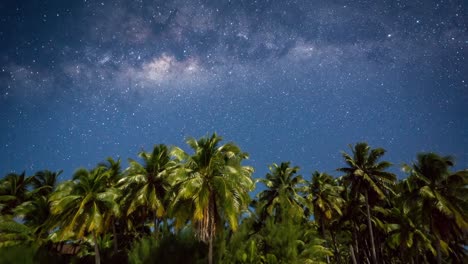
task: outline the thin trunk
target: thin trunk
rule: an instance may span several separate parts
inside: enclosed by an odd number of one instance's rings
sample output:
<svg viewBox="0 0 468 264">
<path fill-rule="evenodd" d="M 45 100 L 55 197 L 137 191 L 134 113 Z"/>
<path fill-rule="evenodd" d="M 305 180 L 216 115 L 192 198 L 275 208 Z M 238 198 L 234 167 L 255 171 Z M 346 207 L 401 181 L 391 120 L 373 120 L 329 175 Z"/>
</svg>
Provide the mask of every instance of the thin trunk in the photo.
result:
<svg viewBox="0 0 468 264">
<path fill-rule="evenodd" d="M 354 250 L 355 255 L 353 256 L 357 259 L 356 260 L 360 262 L 360 256 L 359 243 L 357 233 L 359 230 L 354 221 L 351 222 L 353 223 L 352 232 L 353 240 L 355 244 L 354 245 Z"/>
<path fill-rule="evenodd" d="M 159 226 L 158 218 L 155 215 L 154 220 L 154 235 L 157 239 L 158 238 Z"/>
<path fill-rule="evenodd" d="M 439 234 L 434 232 L 434 223 L 432 215 L 430 215 L 430 225 L 431 233 L 435 235 L 435 240 L 436 238 L 435 244 L 437 255 L 437 263 L 440 264 L 442 263 L 441 249 L 440 244 Z"/>
<path fill-rule="evenodd" d="M 209 244 L 208 259 L 208 263 L 211 264 L 213 263 L 213 238 L 211 235 L 209 239 Z"/>
<path fill-rule="evenodd" d="M 94 230 L 92 233 L 93 234 L 94 242 L 95 258 L 95 264 L 100 264 L 100 255 L 99 248 L 96 235 Z"/>
<path fill-rule="evenodd" d="M 354 249 L 352 244 L 350 244 L 350 253 L 353 263 L 353 264 L 357 264 L 357 261 L 355 255 Z"/>
<path fill-rule="evenodd" d="M 166 216 L 163 221 L 163 229 L 162 227 L 163 231 L 163 235 L 169 233 L 168 227 L 168 223 L 167 218 Z"/>
<path fill-rule="evenodd" d="M 328 243 L 325 236 L 325 229 L 324 225 L 322 221 L 320 221 L 321 229 L 322 236 L 325 241 L 325 246 L 328 247 Z M 330 264 L 330 260 L 328 255 L 327 254 L 326 259 L 327 264 Z"/>
<path fill-rule="evenodd" d="M 334 249 L 335 253 L 335 260 L 337 264 L 341 264 L 341 258 L 338 246 L 337 246 L 335 234 L 334 233 L 330 231 L 330 232 L 332 239 Z"/>
<path fill-rule="evenodd" d="M 114 252 L 114 254 L 116 254 L 118 250 L 118 245 L 117 234 L 115 224 L 115 218 L 112 222 L 113 236 Z"/>
<path fill-rule="evenodd" d="M 366 250 L 362 250 L 362 252 L 364 255 L 364 259 L 365 259 L 367 264 L 371 264 L 371 248 L 369 247 L 367 239 L 364 239 L 363 241 L 364 245 L 364 249 Z"/>
<path fill-rule="evenodd" d="M 369 231 L 371 245 L 372 255 L 372 259 L 374 264 L 377 264 L 376 250 L 375 248 L 373 231 L 371 219 L 370 208 L 369 204 L 368 193 L 366 189 L 365 192 L 364 191 L 366 202 L 367 216 Z"/>
<path fill-rule="evenodd" d="M 208 263 L 211 264 L 213 263 L 213 240 L 215 236 L 216 232 L 215 218 L 216 210 L 215 205 L 216 207 L 214 194 L 215 193 L 211 192 L 210 197 L 208 208 L 209 212 L 208 226 L 209 240 Z"/>
<path fill-rule="evenodd" d="M 436 237 L 436 243 L 435 247 L 436 245 L 437 257 L 437 263 L 440 264 L 442 263 L 441 249 L 440 242 L 439 238 Z"/>
</svg>

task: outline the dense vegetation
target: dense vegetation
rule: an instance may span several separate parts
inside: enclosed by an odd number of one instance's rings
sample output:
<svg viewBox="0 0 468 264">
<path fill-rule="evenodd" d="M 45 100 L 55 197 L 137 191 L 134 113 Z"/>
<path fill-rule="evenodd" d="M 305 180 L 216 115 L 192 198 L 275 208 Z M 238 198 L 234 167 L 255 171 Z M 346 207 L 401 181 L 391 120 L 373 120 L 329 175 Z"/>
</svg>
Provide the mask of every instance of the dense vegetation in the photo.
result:
<svg viewBox="0 0 468 264">
<path fill-rule="evenodd" d="M 151 152 L 141 152 L 138 160 L 129 159 L 129 168 L 122 169 L 120 160 L 109 158 L 92 169 L 78 169 L 70 180 L 58 182 L 60 172 L 40 171 L 31 176 L 24 174 L 9 174 L 0 180 L 0 263 L 256 263 L 467 263 L 468 207 L 468 170 L 452 172 L 453 159 L 432 153 L 420 153 L 414 164 L 402 166 L 408 177 L 402 180 L 386 170 L 392 165 L 382 159 L 386 150 L 379 148 L 373 149 L 364 142 L 352 146 L 349 153 L 343 152 L 344 167 L 337 169 L 339 178 L 315 171 L 310 177 L 300 176 L 299 168 L 287 162 L 272 164 L 266 177 L 256 180 L 252 178 L 253 168 L 242 164 L 248 155 L 233 143 L 221 144 L 221 138 L 215 134 L 210 137 L 186 140 L 192 150 L 189 154 L 180 148 L 156 145 Z M 260 185 L 261 191 L 253 199 L 250 195 L 256 184 Z"/>
</svg>

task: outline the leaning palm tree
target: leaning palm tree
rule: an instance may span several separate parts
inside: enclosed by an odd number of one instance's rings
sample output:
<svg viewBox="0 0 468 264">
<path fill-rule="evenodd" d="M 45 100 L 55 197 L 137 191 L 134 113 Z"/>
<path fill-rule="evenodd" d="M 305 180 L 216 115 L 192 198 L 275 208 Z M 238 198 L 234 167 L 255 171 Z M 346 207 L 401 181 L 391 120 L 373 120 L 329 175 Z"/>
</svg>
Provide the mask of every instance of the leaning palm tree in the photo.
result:
<svg viewBox="0 0 468 264">
<path fill-rule="evenodd" d="M 203 137 L 198 140 L 191 138 L 186 142 L 194 151 L 193 155 L 188 154 L 180 148 L 174 148 L 172 152 L 180 166 L 175 173 L 176 177 L 174 185 L 174 196 L 172 200 L 172 212 L 176 222 L 176 227 L 180 227 L 189 220 L 194 225 L 198 239 L 208 244 L 208 262 L 212 264 L 213 254 L 213 240 L 218 230 L 222 229 L 227 222 L 232 230 L 236 230 L 240 214 L 246 210 L 249 202 L 249 192 L 253 190 L 254 184 L 251 178 L 254 169 L 241 164 L 244 159 L 248 158 L 248 154 L 241 151 L 239 147 L 232 143 L 218 145 L 222 138 L 214 134 L 210 137 Z"/>
<path fill-rule="evenodd" d="M 74 175 L 72 181 L 67 181 L 59 185 L 56 190 L 51 196 L 51 212 L 57 218 L 54 226 L 59 228 L 59 235 L 64 239 L 72 238 L 79 239 L 84 239 L 87 234 L 92 234 L 95 250 L 95 263 L 100 263 L 100 254 L 98 244 L 98 238 L 105 230 L 110 223 L 111 215 L 117 215 L 119 208 L 116 201 L 119 196 L 117 189 L 113 188 L 108 188 L 106 185 L 109 175 L 103 167 L 98 167 L 90 171 L 85 169 L 79 169 Z"/>
<path fill-rule="evenodd" d="M 126 208 L 126 216 L 130 216 L 132 213 L 137 212 L 146 217 L 150 215 L 153 216 L 154 226 L 154 233 L 157 234 L 158 228 L 158 219 L 164 216 L 166 212 L 165 196 L 170 187 L 169 177 L 175 167 L 176 163 L 171 158 L 169 148 L 162 144 L 154 146 L 152 153 L 142 152 L 139 155 L 143 161 L 143 165 L 134 160 L 129 159 L 130 166 L 124 172 L 124 176 L 119 180 L 118 185 L 124 192 L 123 202 Z"/>
<path fill-rule="evenodd" d="M 301 195 L 305 182 L 301 175 L 298 175 L 299 167 L 290 167 L 290 162 L 282 162 L 280 165 L 274 164 L 269 167 L 270 171 L 264 179 L 259 180 L 266 185 L 267 189 L 258 194 L 259 207 L 263 221 L 268 215 L 275 215 L 276 220 L 280 220 L 281 216 L 286 215 L 292 215 L 296 217 L 300 217 L 303 216 L 304 208 L 306 201 Z M 285 210 L 289 211 L 286 213 L 281 211 Z"/>
<path fill-rule="evenodd" d="M 460 171 L 453 173 L 450 172 L 449 168 L 454 165 L 453 158 L 449 156 L 443 157 L 433 153 L 422 153 L 417 156 L 417 162 L 411 167 L 405 164 L 404 169 L 410 173 L 408 180 L 415 186 L 409 194 L 413 196 L 412 202 L 418 201 L 422 208 L 423 218 L 428 221 L 427 225 L 431 233 L 435 239 L 434 243 L 437 253 L 437 262 L 442 264 L 442 250 L 445 254 L 449 253 L 447 242 L 456 240 L 468 232 L 468 190 L 466 187 L 468 184 L 468 171 Z"/>
<path fill-rule="evenodd" d="M 353 200 L 358 200 L 360 195 L 363 193 L 366 207 L 366 215 L 368 224 L 369 236 L 371 247 L 371 254 L 373 263 L 378 263 L 377 258 L 374 238 L 371 218 L 370 203 L 369 195 L 381 200 L 385 198 L 387 193 L 391 191 L 390 187 L 394 185 L 397 177 L 392 173 L 384 171 L 391 166 L 390 162 L 378 160 L 384 155 L 385 150 L 381 148 L 371 149 L 367 143 L 357 143 L 354 147 L 350 146 L 352 152 L 352 156 L 344 152 L 342 154 L 345 161 L 348 167 L 340 168 L 337 170 L 346 173 L 342 178 L 342 179 L 348 187 Z"/>
</svg>

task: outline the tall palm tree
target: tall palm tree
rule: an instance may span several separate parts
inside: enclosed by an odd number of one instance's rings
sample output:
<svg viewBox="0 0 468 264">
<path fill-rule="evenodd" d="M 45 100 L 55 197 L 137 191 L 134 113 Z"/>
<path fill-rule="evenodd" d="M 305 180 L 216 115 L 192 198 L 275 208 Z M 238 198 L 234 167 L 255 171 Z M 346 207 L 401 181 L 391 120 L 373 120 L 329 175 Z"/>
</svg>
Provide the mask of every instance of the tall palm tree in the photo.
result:
<svg viewBox="0 0 468 264">
<path fill-rule="evenodd" d="M 103 167 L 98 167 L 90 171 L 86 169 L 80 169 L 73 175 L 73 179 L 60 184 L 51 196 L 51 213 L 56 216 L 56 221 L 55 226 L 60 228 L 60 233 L 63 238 L 71 238 L 82 239 L 88 234 L 92 234 L 95 250 L 95 263 L 100 264 L 100 254 L 98 244 L 97 237 L 102 234 L 110 223 L 111 215 L 117 215 L 119 208 L 116 201 L 119 196 L 118 190 L 112 187 L 108 188 L 107 185 L 109 175 Z"/>
<path fill-rule="evenodd" d="M 378 160 L 385 154 L 385 150 L 382 148 L 371 149 L 367 143 L 357 143 L 354 147 L 350 146 L 352 152 L 352 156 L 344 152 L 342 154 L 345 161 L 348 167 L 339 168 L 338 171 L 346 173 L 342 178 L 345 183 L 350 189 L 350 193 L 356 201 L 361 193 L 364 195 L 366 208 L 366 215 L 368 224 L 369 236 L 371 247 L 371 254 L 373 263 L 378 263 L 377 258 L 373 231 L 371 218 L 372 218 L 370 210 L 370 201 L 369 196 L 371 196 L 381 200 L 385 198 L 387 192 L 391 191 L 391 186 L 395 184 L 396 176 L 392 173 L 384 171 L 391 166 L 390 162 Z"/>
<path fill-rule="evenodd" d="M 316 221 L 320 228 L 323 239 L 326 239 L 325 231 L 330 224 L 334 217 L 343 215 L 341 209 L 344 204 L 344 200 L 340 195 L 344 188 L 342 186 L 338 186 L 334 178 L 326 173 L 320 173 L 316 171 L 312 175 L 311 183 L 307 185 L 305 193 L 307 194 L 306 198 L 313 208 L 315 222 Z M 339 263 L 339 258 L 337 248 L 335 248 L 335 257 Z M 328 256 L 326 261 L 329 263 Z"/>
<path fill-rule="evenodd" d="M 233 143 L 218 145 L 223 139 L 214 133 L 211 137 L 203 137 L 198 140 L 191 138 L 186 141 L 195 153 L 191 156 L 179 148 L 174 148 L 172 152 L 176 159 L 181 165 L 176 172 L 177 177 L 174 186 L 175 196 L 172 201 L 172 212 L 175 217 L 177 228 L 190 220 L 195 227 L 197 238 L 208 244 L 208 262 L 211 264 L 213 260 L 213 240 L 218 230 L 222 229 L 226 221 L 232 230 L 237 229 L 239 215 L 246 210 L 250 199 L 249 192 L 253 190 L 254 186 L 251 176 L 253 168 L 241 164 L 243 160 L 248 158 L 248 154 L 241 151 L 241 149 Z"/>
<path fill-rule="evenodd" d="M 105 161 L 98 164 L 99 167 L 101 167 L 105 168 L 107 174 L 108 174 L 106 186 L 109 187 L 116 187 L 116 186 L 118 182 L 122 177 L 121 160 L 119 157 L 116 161 L 112 157 L 108 157 Z M 113 240 L 114 254 L 117 253 L 118 249 L 118 242 L 116 224 L 117 220 L 120 215 L 113 215 L 112 218 L 112 226 Z M 119 212 L 120 214 L 120 209 Z"/>
<path fill-rule="evenodd" d="M 129 166 L 124 172 L 124 177 L 117 183 L 124 192 L 123 203 L 126 204 L 126 215 L 128 216 L 135 212 L 139 212 L 145 216 L 152 215 L 154 223 L 154 233 L 157 234 L 158 228 L 158 219 L 164 216 L 166 212 L 165 196 L 170 187 L 169 177 L 175 167 L 176 163 L 171 158 L 169 148 L 163 144 L 154 146 L 152 153 L 142 152 L 139 155 L 143 161 L 143 165 L 129 158 Z"/>
<path fill-rule="evenodd" d="M 453 158 L 449 156 L 443 157 L 433 153 L 422 153 L 417 156 L 417 162 L 411 167 L 407 166 L 403 167 L 410 173 L 409 179 L 415 186 L 412 193 L 414 197 L 413 201 L 419 201 L 422 207 L 423 219 L 427 219 L 429 229 L 435 238 L 435 246 L 437 253 L 437 262 L 442 264 L 442 251 L 448 255 L 448 241 L 455 240 L 461 235 L 468 231 L 468 190 L 466 187 L 468 184 L 468 171 L 459 171 L 451 174 L 450 169 L 454 164 Z"/>
<path fill-rule="evenodd" d="M 270 171 L 267 175 L 265 179 L 260 179 L 260 181 L 266 185 L 267 189 L 259 193 L 258 196 L 259 204 L 261 212 L 261 218 L 264 220 L 267 215 L 274 215 L 278 221 L 284 215 L 292 215 L 296 217 L 302 217 L 306 203 L 306 200 L 300 195 L 304 187 L 303 185 L 305 182 L 301 175 L 297 175 L 300 167 L 290 167 L 290 162 L 283 162 L 278 166 L 277 164 L 273 164 L 269 167 Z"/>
</svg>

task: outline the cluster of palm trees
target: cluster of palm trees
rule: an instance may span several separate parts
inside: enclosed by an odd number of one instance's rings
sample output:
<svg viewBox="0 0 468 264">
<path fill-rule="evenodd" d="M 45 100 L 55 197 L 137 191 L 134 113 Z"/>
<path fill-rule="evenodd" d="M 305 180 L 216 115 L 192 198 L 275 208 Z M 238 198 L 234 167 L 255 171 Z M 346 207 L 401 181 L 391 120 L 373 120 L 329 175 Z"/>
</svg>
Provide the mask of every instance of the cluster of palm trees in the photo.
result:
<svg viewBox="0 0 468 264">
<path fill-rule="evenodd" d="M 346 167 L 339 168 L 340 177 L 334 177 L 324 173 L 314 172 L 309 181 L 299 174 L 299 168 L 287 162 L 272 165 L 266 178 L 252 179 L 253 168 L 242 164 L 249 157 L 234 143 L 221 144 L 222 139 L 214 133 L 212 136 L 186 140 L 193 152 L 188 153 L 180 148 L 157 144 L 151 152 L 140 152 L 138 161 L 130 159 L 127 169 L 121 169 L 121 161 L 109 158 L 92 169 L 78 169 L 71 179 L 58 183 L 58 177 L 62 172 L 40 171 L 30 177 L 24 174 L 9 174 L 0 180 L 0 250 L 27 245 L 35 248 L 34 259 L 39 255 L 65 262 L 73 260 L 88 262 L 93 258 L 95 263 L 106 262 L 117 258 L 132 263 L 176 262 L 193 263 L 382 263 L 466 263 L 468 234 L 468 170 L 452 172 L 453 159 L 430 153 L 419 154 L 414 164 L 402 166 L 408 177 L 402 180 L 386 170 L 392 165 L 381 159 L 386 151 L 380 148 L 373 149 L 364 142 L 351 146 L 351 153 L 342 152 Z M 256 182 L 263 185 L 255 197 L 249 195 L 255 188 Z"/>
</svg>

